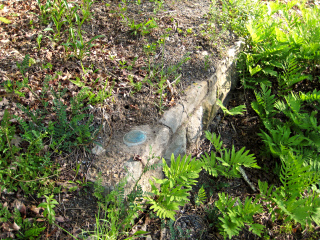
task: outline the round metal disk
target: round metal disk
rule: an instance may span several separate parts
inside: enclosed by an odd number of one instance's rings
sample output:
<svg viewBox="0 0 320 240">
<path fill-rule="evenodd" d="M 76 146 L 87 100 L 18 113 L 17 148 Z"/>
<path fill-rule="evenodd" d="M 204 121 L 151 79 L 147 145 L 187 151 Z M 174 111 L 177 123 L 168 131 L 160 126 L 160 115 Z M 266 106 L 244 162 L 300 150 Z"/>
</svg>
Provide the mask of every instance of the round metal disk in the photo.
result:
<svg viewBox="0 0 320 240">
<path fill-rule="evenodd" d="M 130 147 L 131 146 L 133 146 L 141 144 L 146 141 L 146 133 L 142 131 L 138 130 L 133 130 L 124 135 L 123 140 L 126 145 Z"/>
</svg>

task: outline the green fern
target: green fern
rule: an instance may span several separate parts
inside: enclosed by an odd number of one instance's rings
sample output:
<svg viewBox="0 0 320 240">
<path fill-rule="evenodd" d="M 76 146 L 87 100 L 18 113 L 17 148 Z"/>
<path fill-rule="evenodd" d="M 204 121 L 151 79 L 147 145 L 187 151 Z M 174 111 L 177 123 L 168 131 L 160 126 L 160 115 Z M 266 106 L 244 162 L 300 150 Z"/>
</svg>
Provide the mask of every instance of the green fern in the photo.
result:
<svg viewBox="0 0 320 240">
<path fill-rule="evenodd" d="M 233 168 L 233 170 L 235 170 L 239 171 L 239 166 L 243 166 L 249 168 L 261 168 L 257 165 L 256 160 L 253 154 L 249 154 L 248 156 L 249 150 L 245 151 L 245 147 L 241 148 L 240 150 L 236 152 L 234 146 L 232 146 L 232 151 L 224 149 L 224 154 L 221 155 L 221 157 L 218 157 L 219 160 L 227 164 Z"/>
<path fill-rule="evenodd" d="M 16 64 L 20 71 L 23 76 L 25 76 L 26 71 L 30 66 L 30 55 L 29 54 L 25 55 L 25 56 L 22 62 L 20 63 L 17 62 Z"/>
<path fill-rule="evenodd" d="M 238 235 L 241 229 L 246 225 L 250 226 L 249 230 L 261 237 L 261 233 L 263 232 L 264 226 L 257 224 L 253 223 L 253 215 L 263 212 L 262 206 L 258 203 L 259 199 L 254 200 L 253 202 L 252 198 L 246 198 L 243 205 L 239 198 L 233 199 L 224 193 L 219 193 L 219 200 L 215 202 L 215 206 L 219 209 L 223 216 L 224 217 L 219 217 L 220 221 L 222 222 L 221 226 L 223 230 L 222 233 L 226 238 L 226 234 L 230 239 L 233 236 Z"/>
<path fill-rule="evenodd" d="M 275 115 L 274 104 L 276 100 L 275 97 L 275 95 L 271 95 L 271 89 L 268 89 L 264 84 L 260 84 L 261 88 L 261 92 L 259 92 L 255 91 L 255 94 L 257 101 L 252 102 L 251 105 L 252 107 L 262 119 L 270 118 L 274 116 Z"/>
<path fill-rule="evenodd" d="M 315 89 L 312 93 L 310 92 L 307 93 L 299 92 L 300 99 L 303 101 L 311 102 L 318 101 L 316 102 L 320 103 L 320 90 L 318 91 Z"/>
<path fill-rule="evenodd" d="M 302 74 L 303 70 L 301 66 L 300 67 L 297 58 L 297 56 L 291 53 L 290 53 L 285 60 L 283 60 L 282 64 L 282 68 L 284 72 L 283 74 L 279 74 L 278 79 L 279 84 L 281 92 L 286 92 L 290 90 L 293 85 L 306 79 L 311 80 L 312 80 L 312 76 L 310 75 L 306 75 Z"/>
<path fill-rule="evenodd" d="M 281 155 L 280 157 L 282 165 L 281 164 L 280 180 L 282 184 L 282 188 L 287 195 L 296 195 L 292 193 L 300 194 L 311 185 L 317 182 L 320 177 L 320 173 L 316 172 L 310 172 L 310 166 L 306 165 L 302 155 L 297 155 L 290 151 L 285 155 Z"/>
<path fill-rule="evenodd" d="M 162 159 L 163 165 L 163 170 L 167 179 L 160 179 L 154 178 L 154 181 L 149 181 L 152 189 L 152 193 L 157 196 L 156 200 L 150 197 L 147 197 L 148 203 L 152 205 L 151 207 L 157 214 L 161 218 L 170 218 L 174 220 L 175 211 L 179 209 L 179 206 L 184 206 L 188 201 L 189 192 L 192 188 L 192 185 L 195 185 L 197 181 L 196 180 L 199 176 L 199 172 L 201 171 L 202 163 L 193 159 L 191 161 L 191 156 L 185 156 L 181 158 L 180 155 L 175 159 L 172 153 L 171 160 L 171 167 L 169 167 L 164 159 Z M 160 191 L 156 186 L 155 184 L 160 184 Z"/>
<path fill-rule="evenodd" d="M 209 131 L 205 131 L 205 137 L 212 143 L 215 148 L 217 152 L 220 152 L 222 148 L 221 148 L 223 144 L 222 140 L 221 142 L 220 140 L 221 136 L 219 134 L 218 136 L 214 133 L 210 133 Z"/>
<path fill-rule="evenodd" d="M 231 115 L 231 116 L 236 115 L 242 115 L 246 108 L 245 105 L 241 105 L 233 108 L 229 110 L 225 107 L 224 106 L 220 99 L 217 99 L 216 102 L 217 105 L 223 110 L 224 116 Z"/>
<path fill-rule="evenodd" d="M 304 146 L 308 145 L 309 141 L 308 138 L 306 138 L 302 136 L 296 135 L 292 135 L 291 129 L 287 126 L 283 126 L 277 126 L 276 129 L 269 129 L 269 134 L 261 129 L 261 133 L 257 133 L 262 139 L 266 146 L 268 150 L 273 156 L 278 156 L 283 155 L 291 148 L 295 149 L 300 146 Z"/>
<path fill-rule="evenodd" d="M 134 224 L 134 220 L 138 217 L 139 213 L 142 209 L 142 206 L 139 200 L 140 194 L 140 190 L 134 191 L 126 197 L 124 193 L 124 189 L 126 184 L 126 179 L 122 179 L 116 187 L 108 195 L 104 196 L 104 189 L 101 185 L 101 179 L 100 176 L 94 186 L 95 188 L 95 196 L 98 197 L 99 211 L 98 216 L 96 216 L 96 222 L 95 233 L 90 235 L 96 238 L 101 238 L 98 236 L 103 236 L 103 239 L 116 239 L 121 238 L 124 236 L 128 236 L 128 233 Z M 142 189 L 139 185 L 136 189 Z M 137 232 L 138 235 L 142 232 Z"/>
<path fill-rule="evenodd" d="M 249 150 L 245 151 L 245 147 L 236 152 L 233 145 L 231 151 L 226 149 L 225 148 L 221 149 L 223 143 L 220 139 L 220 136 L 217 137 L 215 133 L 210 134 L 207 130 L 206 135 L 207 139 L 216 147 L 217 153 L 214 153 L 212 150 L 210 156 L 207 152 L 200 160 L 203 164 L 203 168 L 211 175 L 215 177 L 219 175 L 222 175 L 226 177 L 241 177 L 241 174 L 239 172 L 239 168 L 242 166 L 250 168 L 261 168 L 257 164 L 255 158 L 253 154 L 249 154 Z M 216 155 L 218 153 L 220 157 Z"/>
<path fill-rule="evenodd" d="M 198 205 L 203 204 L 206 199 L 206 193 L 202 185 L 201 188 L 199 190 L 197 195 L 196 196 L 195 201 L 196 205 Z"/>
<path fill-rule="evenodd" d="M 203 163 L 203 169 L 207 171 L 208 173 L 214 177 L 221 175 L 228 177 L 230 177 L 230 173 L 226 170 L 229 165 L 223 163 L 223 161 L 220 165 L 218 160 L 217 162 L 217 158 L 215 153 L 213 152 L 211 152 L 210 156 L 209 154 L 205 152 L 205 155 L 201 157 L 200 161 Z"/>
<path fill-rule="evenodd" d="M 292 221 L 299 222 L 304 228 L 306 224 L 310 224 L 313 218 L 319 221 L 319 215 L 318 210 L 320 207 L 320 200 L 316 192 L 305 191 L 310 186 L 318 182 L 320 177 L 319 172 L 311 171 L 311 165 L 306 165 L 302 155 L 295 155 L 291 150 L 284 155 L 281 155 L 280 158 L 282 163 L 280 173 L 280 180 L 282 184 L 280 187 L 269 186 L 266 182 L 258 182 L 260 193 L 259 199 L 275 204 L 278 207 L 274 210 L 270 203 L 270 210 L 274 221 L 277 213 L 278 217 L 282 217 L 287 221 Z"/>
</svg>

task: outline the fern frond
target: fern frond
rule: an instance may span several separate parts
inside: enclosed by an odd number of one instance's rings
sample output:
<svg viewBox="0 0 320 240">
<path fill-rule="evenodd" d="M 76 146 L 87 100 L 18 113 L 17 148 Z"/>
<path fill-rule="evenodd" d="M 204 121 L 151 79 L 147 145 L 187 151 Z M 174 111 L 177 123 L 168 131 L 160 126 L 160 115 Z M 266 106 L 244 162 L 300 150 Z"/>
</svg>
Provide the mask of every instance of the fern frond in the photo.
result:
<svg viewBox="0 0 320 240">
<path fill-rule="evenodd" d="M 279 100 L 276 102 L 275 101 L 274 107 L 280 111 L 283 112 L 287 112 L 288 108 L 288 107 L 283 101 Z"/>
<path fill-rule="evenodd" d="M 204 170 L 205 170 L 211 175 L 214 177 L 216 177 L 220 174 L 227 177 L 233 177 L 228 170 L 228 169 L 230 166 L 229 164 L 220 159 L 219 158 L 220 164 L 217 161 L 216 156 L 214 152 L 211 152 L 210 157 L 208 153 L 205 153 L 205 156 L 201 156 L 203 157 L 199 160 L 202 162 L 203 166 L 202 166 Z"/>
<path fill-rule="evenodd" d="M 216 156 L 212 151 L 209 157 L 209 154 L 205 152 L 205 156 L 202 156 L 200 160 L 203 164 L 203 168 L 211 175 L 214 177 L 216 177 L 218 176 L 218 172 L 216 168 L 217 165 Z"/>
<path fill-rule="evenodd" d="M 256 92 L 255 90 L 256 101 L 252 102 L 251 105 L 252 107 L 262 119 L 271 117 L 275 114 L 274 111 L 274 102 L 276 101 L 275 96 L 276 95 L 271 95 L 271 89 L 267 89 L 267 87 L 263 84 L 261 84 L 261 92 Z"/>
<path fill-rule="evenodd" d="M 200 188 L 196 197 L 195 202 L 197 205 L 203 204 L 205 202 L 206 198 L 206 193 L 202 185 L 201 188 Z"/>
<path fill-rule="evenodd" d="M 261 236 L 261 235 L 264 231 L 265 227 L 263 225 L 259 224 L 249 224 L 250 228 L 249 226 L 249 231 L 250 231 L 255 234 L 259 236 L 260 238 Z"/>
<path fill-rule="evenodd" d="M 176 213 L 175 211 L 179 210 L 179 203 L 173 202 L 165 202 L 165 203 L 151 199 L 150 199 L 148 203 L 149 203 L 153 206 L 149 207 L 154 210 L 160 218 L 169 218 L 173 220 L 175 220 L 175 217 L 174 217 Z"/>
<path fill-rule="evenodd" d="M 226 217 L 224 218 L 219 217 L 219 219 L 222 223 L 221 225 L 226 233 L 231 240 L 232 236 L 238 235 L 241 229 L 241 228 L 238 224 L 233 222 L 227 218 Z M 224 235 L 223 232 L 222 234 Z"/>
<path fill-rule="evenodd" d="M 288 105 L 290 108 L 294 113 L 298 113 L 300 112 L 301 104 L 300 98 L 297 94 L 293 93 L 290 94 L 286 96 L 285 95 L 285 100 L 286 100 Z"/>
<path fill-rule="evenodd" d="M 262 197 L 269 199 L 269 198 L 273 196 L 272 195 L 274 190 L 274 185 L 272 185 L 269 187 L 267 182 L 262 182 L 259 180 L 258 179 L 258 184 L 260 193 Z"/>
<path fill-rule="evenodd" d="M 280 180 L 283 185 L 283 189 L 288 196 L 295 194 L 301 194 L 307 187 L 311 185 L 317 181 L 317 175 L 310 173 L 310 166 L 304 164 L 304 160 L 302 155 L 295 155 L 291 150 L 285 155 L 281 155 L 280 157 L 282 164 L 280 174 Z"/>
<path fill-rule="evenodd" d="M 257 224 L 253 224 L 253 215 L 263 212 L 262 206 L 258 203 L 259 199 L 256 199 L 253 203 L 252 198 L 246 198 L 243 205 L 239 198 L 233 199 L 224 193 L 219 194 L 219 200 L 215 202 L 215 206 L 220 210 L 223 215 L 223 218 L 219 218 L 222 223 L 221 225 L 224 231 L 228 234 L 229 238 L 233 236 L 238 234 L 242 227 L 243 227 L 247 224 L 252 227 L 250 229 L 256 234 L 260 236 L 262 230 L 264 226 Z"/>
<path fill-rule="evenodd" d="M 315 89 L 312 93 L 310 92 L 307 93 L 299 92 L 299 94 L 301 101 L 311 102 L 316 101 L 318 101 L 320 104 L 320 90 L 318 91 Z"/>
<path fill-rule="evenodd" d="M 284 74 L 280 75 L 279 74 L 278 81 L 281 89 L 285 92 L 291 89 L 291 86 L 306 79 L 311 80 L 312 80 L 312 76 L 310 75 L 306 75 L 302 74 L 303 69 L 299 66 L 298 59 L 294 54 L 290 53 L 284 61 L 283 59 L 282 68 L 284 70 Z"/>
<path fill-rule="evenodd" d="M 225 149 L 224 153 L 221 154 L 221 157 L 218 157 L 217 159 L 227 164 L 233 168 L 233 171 L 239 171 L 239 166 L 244 166 L 250 168 L 261 168 L 257 165 L 256 160 L 253 154 L 248 154 L 249 152 L 249 150 L 245 151 L 245 147 L 236 152 L 234 146 L 232 146 L 232 150 L 227 150 Z"/>
<path fill-rule="evenodd" d="M 233 108 L 229 110 L 225 107 L 224 106 L 220 99 L 217 99 L 216 102 L 217 105 L 222 109 L 225 116 L 230 115 L 242 115 L 246 108 L 245 105 L 241 105 Z"/>
<path fill-rule="evenodd" d="M 300 146 L 303 146 L 308 143 L 308 139 L 305 137 L 299 135 L 295 135 L 291 136 L 292 134 L 291 129 L 286 125 L 280 126 L 278 125 L 276 129 L 269 129 L 270 134 L 268 134 L 262 130 L 258 134 L 262 139 L 268 148 L 271 154 L 278 157 L 281 155 L 285 155 L 289 148 L 293 148 L 294 149 Z"/>
<path fill-rule="evenodd" d="M 297 200 L 296 196 L 294 196 L 286 200 L 283 200 L 282 196 L 276 195 L 273 199 L 273 200 L 282 211 L 284 213 L 287 215 L 288 220 L 293 220 L 299 223 L 304 227 L 305 227 L 306 223 L 310 222 L 310 216 L 312 215 L 313 211 L 313 206 L 311 206 L 307 204 L 309 201 L 309 197 L 305 198 L 301 198 Z"/>
<path fill-rule="evenodd" d="M 212 143 L 218 153 L 219 151 L 220 153 L 223 143 L 224 142 L 220 141 L 221 136 L 219 134 L 218 136 L 214 133 L 211 134 L 209 131 L 205 131 L 205 135 L 208 140 Z"/>
<path fill-rule="evenodd" d="M 318 205 L 319 207 L 316 207 L 314 210 L 312 215 L 311 216 L 312 219 L 319 227 L 320 223 L 320 207 L 318 203 Z"/>
<path fill-rule="evenodd" d="M 215 202 L 215 206 L 221 211 L 223 212 L 228 209 L 231 209 L 234 205 L 237 200 L 238 199 L 232 199 L 231 197 L 229 198 L 228 194 L 227 194 L 223 192 L 222 193 L 218 193 L 219 199 L 219 200 Z"/>
<path fill-rule="evenodd" d="M 154 209 L 159 217 L 164 218 L 170 218 L 174 220 L 175 211 L 179 209 L 179 206 L 185 205 L 188 201 L 189 192 L 192 188 L 192 185 L 196 184 L 199 173 L 201 171 L 203 164 L 201 161 L 195 161 L 195 159 L 191 159 L 191 155 L 182 157 L 182 159 L 180 155 L 175 159 L 172 153 L 171 160 L 171 167 L 168 166 L 165 159 L 162 159 L 163 165 L 163 170 L 167 179 L 161 179 L 153 178 L 155 182 L 149 181 L 152 189 L 152 193 L 158 197 L 157 201 L 151 198 L 152 197 L 147 197 L 148 203 L 152 204 L 151 209 Z M 155 186 L 154 182 L 160 184 L 160 190 Z"/>
</svg>

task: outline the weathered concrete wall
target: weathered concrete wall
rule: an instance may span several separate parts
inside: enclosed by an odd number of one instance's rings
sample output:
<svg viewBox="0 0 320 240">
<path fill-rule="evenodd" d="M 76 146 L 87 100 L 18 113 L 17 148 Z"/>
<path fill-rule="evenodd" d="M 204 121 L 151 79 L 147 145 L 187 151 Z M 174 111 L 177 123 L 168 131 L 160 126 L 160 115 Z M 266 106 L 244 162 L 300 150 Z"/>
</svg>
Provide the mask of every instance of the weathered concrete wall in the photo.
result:
<svg viewBox="0 0 320 240">
<path fill-rule="evenodd" d="M 102 172 L 102 184 L 110 189 L 119 181 L 121 177 L 127 176 L 127 184 L 126 193 L 128 193 L 142 173 L 144 168 L 147 164 L 153 164 L 160 163 L 162 156 L 170 165 L 170 159 L 173 152 L 174 156 L 187 154 L 187 150 L 193 149 L 196 145 L 201 136 L 202 132 L 207 129 L 214 118 L 219 108 L 216 104 L 216 100 L 220 99 L 223 103 L 228 94 L 236 85 L 236 70 L 235 65 L 237 57 L 241 50 L 243 43 L 238 41 L 235 45 L 228 50 L 226 58 L 218 64 L 216 71 L 210 79 L 192 84 L 185 92 L 185 97 L 182 98 L 181 102 L 164 113 L 157 126 L 137 126 L 129 130 L 141 130 L 145 132 L 147 136 L 147 141 L 140 145 L 128 147 L 123 143 L 122 138 L 125 133 L 121 136 L 115 136 L 108 149 L 99 149 L 96 154 L 101 155 L 95 163 L 95 167 L 89 171 L 89 180 L 96 181 L 98 172 Z M 163 176 L 161 167 L 143 174 L 140 181 L 143 191 L 150 191 L 149 179 L 153 176 L 159 178 Z M 117 172 L 112 175 L 117 177 L 110 179 L 110 172 Z M 138 156 L 140 160 L 134 160 L 132 156 Z M 104 153 L 113 152 L 107 156 Z"/>
</svg>

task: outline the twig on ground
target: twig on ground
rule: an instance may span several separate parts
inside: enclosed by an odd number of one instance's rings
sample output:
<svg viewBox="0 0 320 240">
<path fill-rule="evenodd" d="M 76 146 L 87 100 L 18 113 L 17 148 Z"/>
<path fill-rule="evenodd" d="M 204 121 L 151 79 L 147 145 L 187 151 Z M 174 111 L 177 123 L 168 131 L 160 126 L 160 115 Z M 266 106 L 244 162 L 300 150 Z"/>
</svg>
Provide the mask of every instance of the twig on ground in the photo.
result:
<svg viewBox="0 0 320 240">
<path fill-rule="evenodd" d="M 253 184 L 251 183 L 242 167 L 240 165 L 239 170 L 244 179 L 249 185 L 254 192 L 256 191 L 256 190 Z"/>
</svg>

